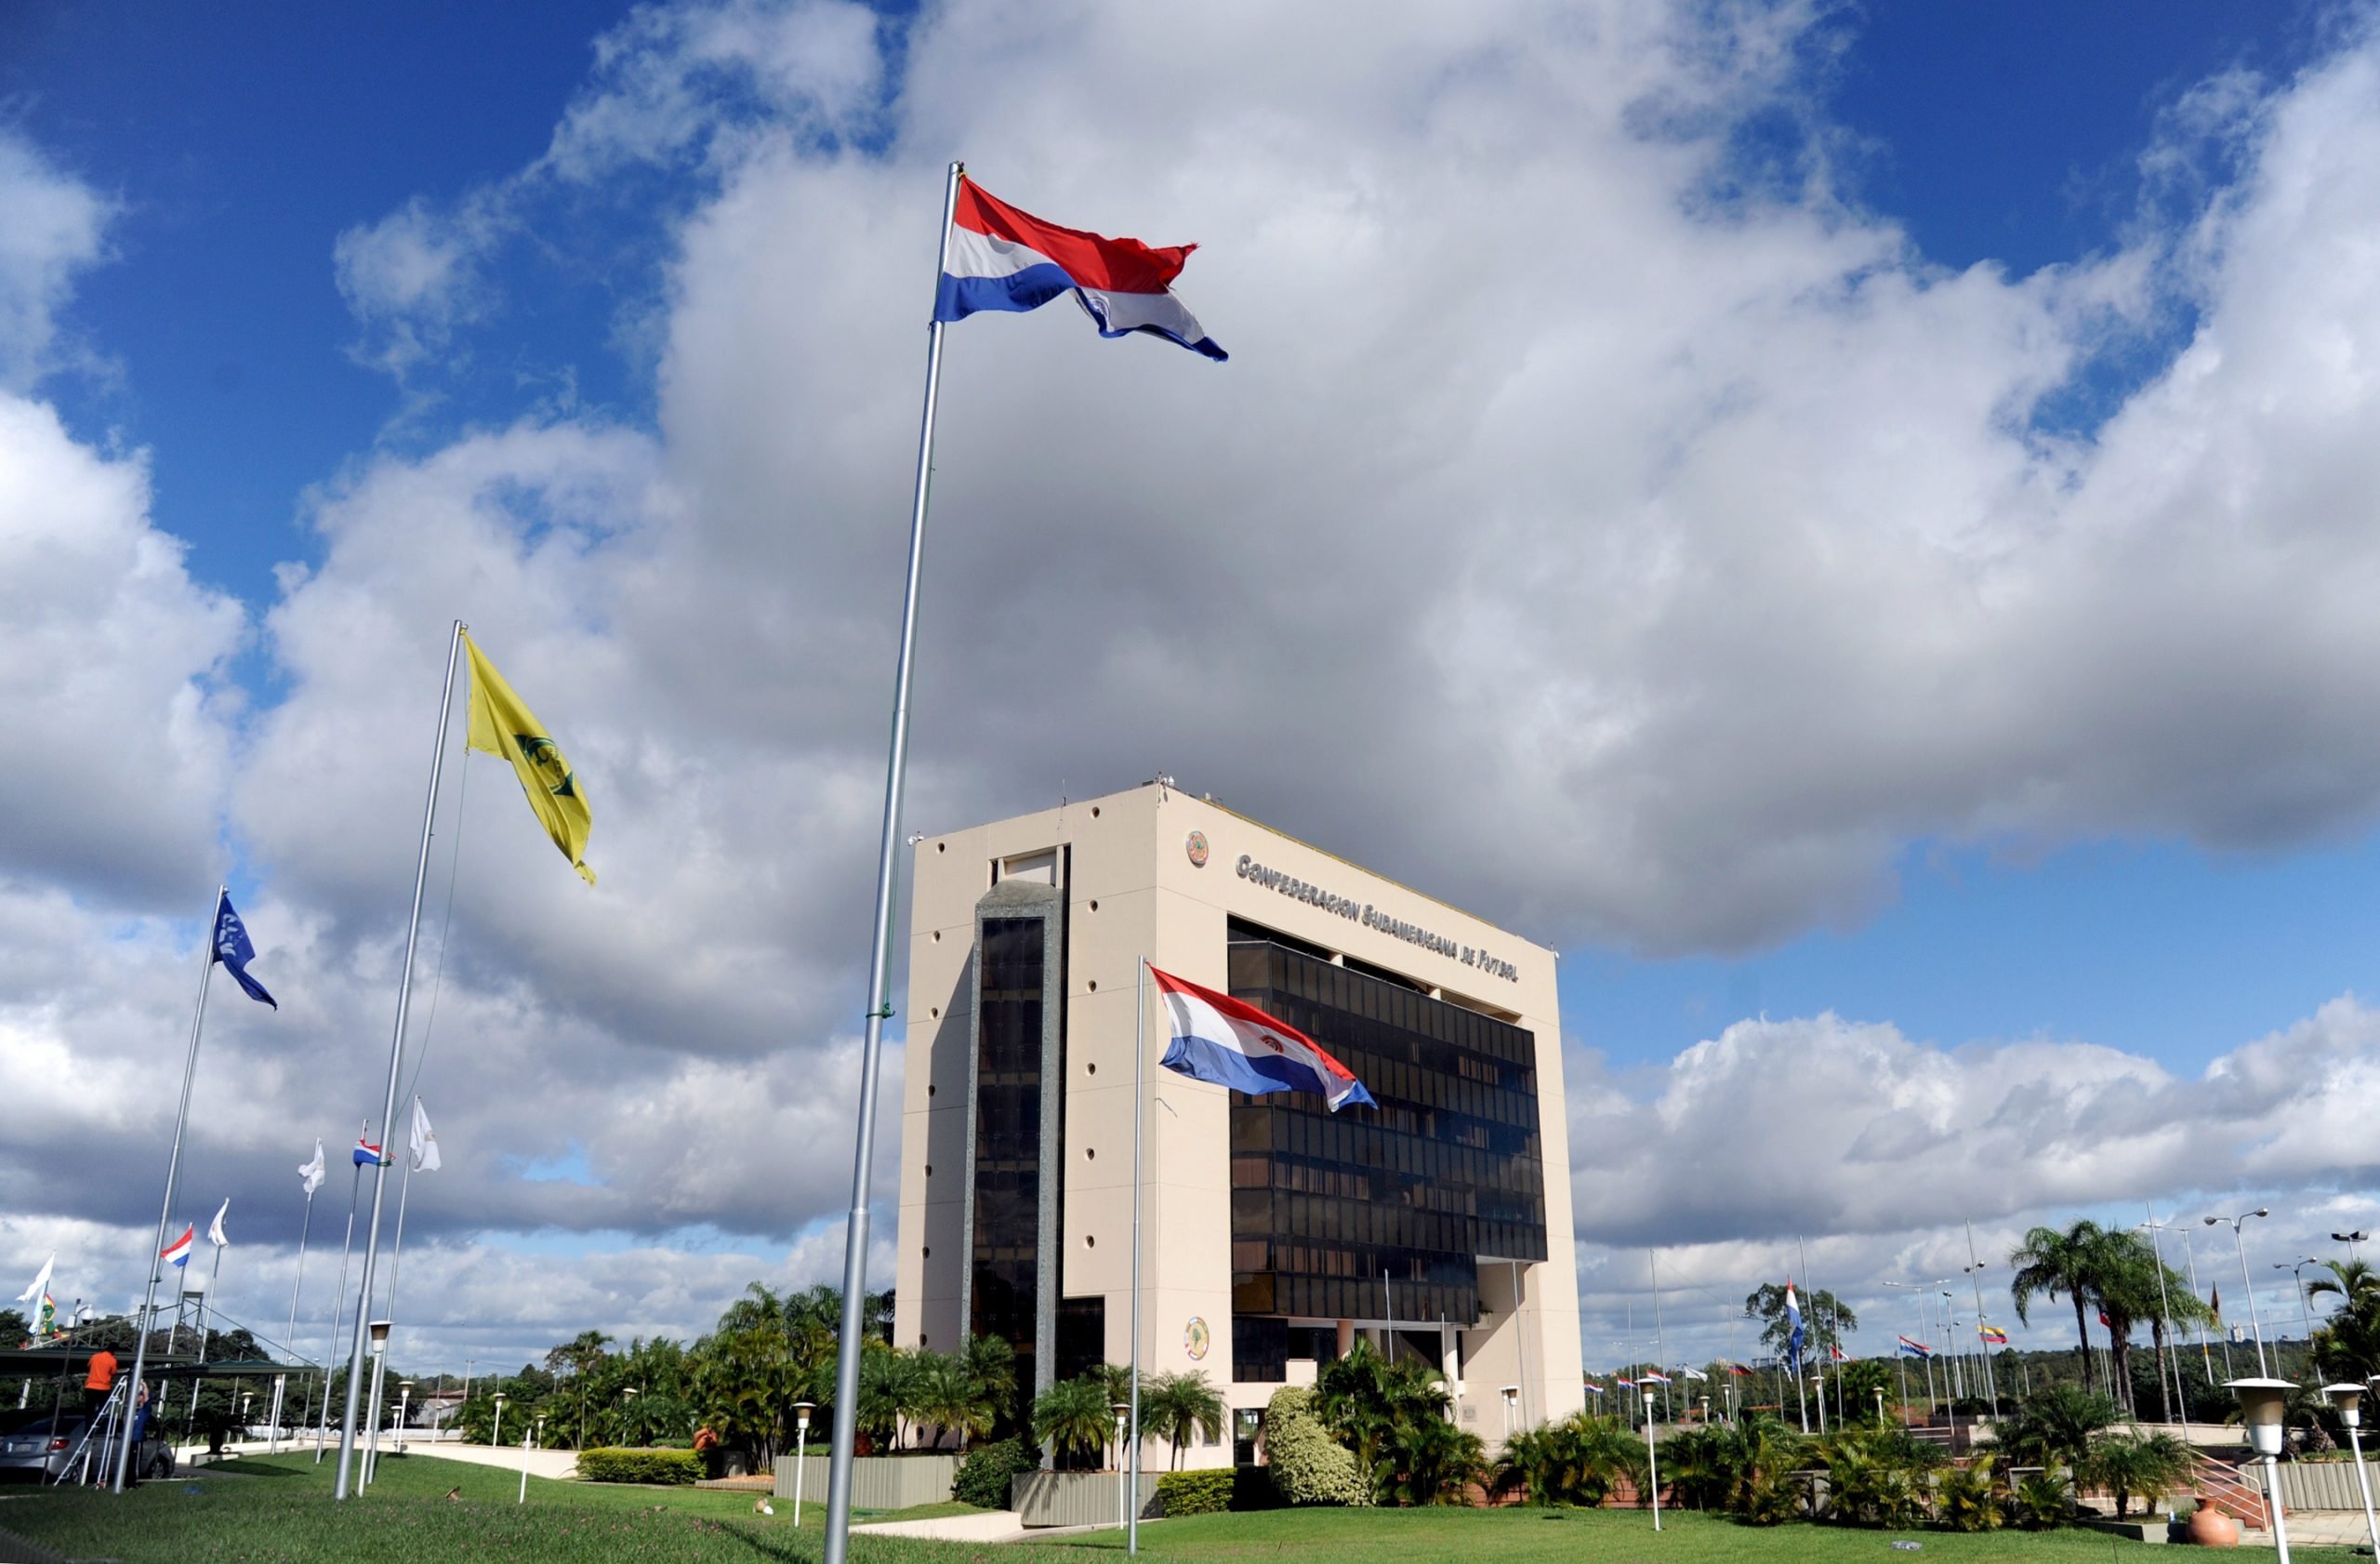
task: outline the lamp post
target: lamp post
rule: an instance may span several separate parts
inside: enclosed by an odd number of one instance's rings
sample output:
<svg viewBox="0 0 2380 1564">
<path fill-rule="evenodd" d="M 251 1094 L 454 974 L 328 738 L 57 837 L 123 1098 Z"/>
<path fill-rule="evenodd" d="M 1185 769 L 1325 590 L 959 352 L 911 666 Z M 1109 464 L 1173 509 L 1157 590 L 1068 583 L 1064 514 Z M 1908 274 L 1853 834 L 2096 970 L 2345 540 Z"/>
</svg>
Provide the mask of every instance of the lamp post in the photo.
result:
<svg viewBox="0 0 2380 1564">
<path fill-rule="evenodd" d="M 635 1420 L 635 1403 L 640 1392 L 637 1386 L 626 1386 L 623 1391 L 625 1434 L 632 1440 L 637 1438 L 640 1426 Z"/>
<path fill-rule="evenodd" d="M 1818 1434 L 1822 1438 L 1826 1432 L 1826 1417 L 1823 1395 L 1818 1396 Z M 1815 1391 L 1823 1391 L 1823 1375 L 1814 1374 L 1809 1377 L 1809 1384 Z"/>
<path fill-rule="evenodd" d="M 1117 1463 L 1118 1492 L 1118 1530 L 1129 1527 L 1128 1470 L 1124 1454 L 1127 1419 L 1130 1410 L 1128 1403 L 1119 1401 L 1110 1405 L 1115 1419 Z"/>
<path fill-rule="evenodd" d="M 243 1420 L 243 1439 L 253 1438 L 250 1428 L 250 1407 L 254 1398 L 254 1392 L 243 1392 L 241 1398 Z"/>
<path fill-rule="evenodd" d="M 2338 1411 L 2347 1431 L 2369 1535 L 2373 1542 L 2376 1557 L 2380 1557 L 2380 1520 L 2375 1519 L 2369 1478 L 2363 1464 L 2360 1438 L 2360 1407 L 2365 1386 L 2352 1383 L 2340 1383 L 2323 1386 L 2323 1393 Z"/>
<path fill-rule="evenodd" d="M 501 1448 L 501 1418 L 507 1395 L 499 1391 L 493 1396 L 494 1407 L 494 1422 L 491 1438 L 491 1449 Z"/>
<path fill-rule="evenodd" d="M 2235 1391 L 2254 1451 L 2265 1466 L 2268 1503 L 2272 1520 L 2280 1564 L 2289 1564 L 2290 1557 L 2278 1471 L 2278 1458 L 2284 1445 L 2285 1396 L 2295 1386 L 2289 1382 L 2268 1377 L 2229 1381 L 2226 1387 Z"/>
<path fill-rule="evenodd" d="M 401 1400 L 395 1425 L 395 1450 L 402 1454 L 405 1449 L 404 1431 L 408 1425 L 410 1396 L 415 1382 L 409 1379 L 400 1381 Z"/>
<path fill-rule="evenodd" d="M 2368 1240 L 2372 1236 L 2368 1231 L 2359 1230 L 2342 1233 L 2334 1232 L 2330 1235 L 2334 1240 L 2349 1244 L 2351 1260 L 2360 1261 L 2360 1251 L 2357 1247 L 2362 1241 Z"/>
<path fill-rule="evenodd" d="M 1880 1386 L 1874 1392 L 1880 1430 L 1887 1425 L 1884 1408 L 1884 1394 Z"/>
<path fill-rule="evenodd" d="M 814 1402 L 801 1401 L 795 1404 L 798 1436 L 796 1492 L 795 1497 L 794 1522 L 798 1531 L 800 1523 L 806 1450 L 807 1434 L 814 1409 Z"/>
<path fill-rule="evenodd" d="M 529 1468 L 529 1458 L 533 1444 L 533 1435 L 524 1431 L 522 1448 L 522 1459 L 516 1504 L 524 1504 L 526 1483 Z"/>
<path fill-rule="evenodd" d="M 2250 1217 L 2262 1218 L 2269 1215 L 2269 1208 L 2258 1208 L 2254 1211 L 2228 1217 L 2211 1215 L 2204 1218 L 2204 1224 L 2211 1226 L 2228 1221 L 2233 1226 L 2242 1277 L 2242 1285 L 2250 1307 L 2252 1327 L 2257 1349 L 2260 1375 L 2268 1376 L 2270 1372 L 2253 1292 L 2253 1284 L 2244 1252 L 2243 1225 Z M 2254 1384 L 2254 1381 L 2237 1381 L 2232 1384 Z"/>
<path fill-rule="evenodd" d="M 1655 1426 L 1648 1406 L 1645 1428 L 1647 1446 L 1648 1470 L 1648 1493 L 1651 1504 L 1653 1528 L 1657 1533 L 1662 1530 L 1659 1496 L 1659 1478 Z M 1823 1405 L 1821 1401 L 1821 1422 L 1823 1419 Z"/>
<path fill-rule="evenodd" d="M 2274 1268 L 2290 1270 L 2299 1294 L 2306 1340 L 2309 1349 L 2313 1327 L 2310 1313 L 2310 1304 L 2302 1279 L 2302 1270 L 2306 1266 L 2322 1264 L 2313 1257 L 2305 1257 L 2294 1263 L 2275 1263 Z"/>
<path fill-rule="evenodd" d="M 380 1396 L 382 1382 L 377 1361 L 384 1355 L 392 1322 L 384 1319 L 369 1321 L 369 1352 L 376 1360 L 368 1399 L 368 1419 L 369 1436 L 364 1453 L 359 1487 L 369 1485 L 377 1477 L 377 1456 L 379 1444 Z"/>
</svg>

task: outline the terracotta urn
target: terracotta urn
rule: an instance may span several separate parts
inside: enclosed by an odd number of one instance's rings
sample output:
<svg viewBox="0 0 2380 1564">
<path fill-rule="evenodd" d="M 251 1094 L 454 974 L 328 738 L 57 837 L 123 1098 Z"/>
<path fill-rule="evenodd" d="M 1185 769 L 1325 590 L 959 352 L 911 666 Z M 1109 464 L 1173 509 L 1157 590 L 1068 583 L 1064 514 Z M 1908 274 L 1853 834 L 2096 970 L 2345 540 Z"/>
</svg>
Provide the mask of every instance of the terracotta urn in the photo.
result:
<svg viewBox="0 0 2380 1564">
<path fill-rule="evenodd" d="M 2203 1499 L 2200 1499 L 2187 1524 L 2190 1542 L 2200 1545 L 2218 1547 L 2237 1547 L 2241 1544 L 2241 1530 L 2240 1521 L 2215 1509 Z"/>
</svg>

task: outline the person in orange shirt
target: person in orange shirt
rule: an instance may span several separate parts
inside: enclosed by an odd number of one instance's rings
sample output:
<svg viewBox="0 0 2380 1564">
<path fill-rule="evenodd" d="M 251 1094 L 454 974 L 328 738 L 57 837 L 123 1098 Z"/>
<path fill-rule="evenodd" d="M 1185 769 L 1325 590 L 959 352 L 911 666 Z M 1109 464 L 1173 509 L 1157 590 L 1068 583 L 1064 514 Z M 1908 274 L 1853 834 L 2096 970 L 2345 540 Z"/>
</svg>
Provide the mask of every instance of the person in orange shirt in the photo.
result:
<svg viewBox="0 0 2380 1564">
<path fill-rule="evenodd" d="M 84 1385 L 87 1408 L 95 1414 L 106 1400 L 118 1371 L 118 1360 L 112 1351 L 102 1346 L 90 1359 Z"/>
</svg>

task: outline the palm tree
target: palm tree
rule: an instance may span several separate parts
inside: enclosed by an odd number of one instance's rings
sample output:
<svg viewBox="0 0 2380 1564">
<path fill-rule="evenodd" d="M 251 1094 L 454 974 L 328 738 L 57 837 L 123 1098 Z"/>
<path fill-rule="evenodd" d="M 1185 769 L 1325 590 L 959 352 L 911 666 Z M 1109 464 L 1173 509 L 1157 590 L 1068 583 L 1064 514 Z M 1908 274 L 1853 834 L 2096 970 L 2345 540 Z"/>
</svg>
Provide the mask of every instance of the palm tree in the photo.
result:
<svg viewBox="0 0 2380 1564">
<path fill-rule="evenodd" d="M 1621 1477 L 1634 1478 L 1645 1470 L 1644 1451 L 1638 1440 L 1614 1419 L 1580 1412 L 1563 1420 L 1515 1433 L 1508 1438 L 1494 1486 L 1501 1495 L 1526 1490 L 1531 1503 L 1542 1505 L 1598 1506 Z"/>
<path fill-rule="evenodd" d="M 1075 1452 L 1090 1457 L 1109 1444 L 1116 1434 L 1108 1390 L 1103 1375 L 1094 1372 L 1070 1380 L 1056 1382 L 1036 1398 L 1031 1410 L 1032 1429 L 1038 1441 L 1053 1446 L 1060 1453 Z"/>
<path fill-rule="evenodd" d="M 870 1340 L 865 1343 L 860 1364 L 857 1422 L 860 1427 L 877 1438 L 889 1438 L 895 1451 L 906 1446 L 907 1425 L 919 1412 L 924 1384 L 922 1367 L 917 1355 Z"/>
<path fill-rule="evenodd" d="M 2013 1414 L 1995 1426 L 1991 1441 L 2010 1467 L 2063 1465 L 2079 1470 L 2088 1459 L 2093 1437 L 2120 1420 L 2121 1409 L 2105 1395 L 2080 1385 L 2060 1383 L 2039 1390 L 2020 1402 Z"/>
<path fill-rule="evenodd" d="M 2126 1403 L 2137 1413 L 2129 1363 L 2129 1331 L 2134 1321 L 2146 1319 L 2150 1328 L 2164 1414 L 2170 1422 L 2173 1412 L 2165 1324 L 2188 1325 L 2212 1317 L 2183 1277 L 2162 1264 L 2152 1245 L 2133 1232 L 2108 1232 L 2096 1259 L 2099 1269 L 2094 1286 L 2110 1332 L 2116 1382 Z"/>
<path fill-rule="evenodd" d="M 1225 1411 L 1223 1400 L 1200 1372 L 1163 1374 L 1144 1386 L 1141 1401 L 1143 1428 L 1159 1432 L 1169 1441 L 1172 1468 L 1179 1470 L 1183 1452 L 1194 1435 L 1202 1434 L 1210 1442 L 1222 1438 Z"/>
<path fill-rule="evenodd" d="M 2078 1356 L 2085 1384 L 2090 1377 L 2085 1303 L 2094 1293 L 2098 1278 L 2103 1229 L 2088 1219 L 2078 1220 L 2063 1233 L 2049 1226 L 2034 1226 L 2009 1258 L 2015 1273 L 2011 1282 L 2012 1301 L 2020 1321 L 2030 1324 L 2029 1308 L 2036 1296 L 2066 1297 L 2072 1303 L 2078 1329 Z"/>
<path fill-rule="evenodd" d="M 959 1448 L 964 1450 L 972 1439 L 989 1431 L 995 1420 L 996 1403 L 981 1390 L 969 1373 L 963 1358 L 923 1352 L 917 1353 L 917 1413 L 919 1421 L 932 1423 L 940 1432 L 955 1433 L 959 1438 Z"/>
<path fill-rule="evenodd" d="M 1014 1348 L 1005 1339 L 996 1336 L 970 1336 L 959 1355 L 962 1367 L 980 1398 L 993 1410 L 992 1432 L 1021 1423 Z"/>
<path fill-rule="evenodd" d="M 2307 1293 L 2337 1293 L 2343 1301 L 2313 1332 L 2312 1352 L 2322 1372 L 2337 1379 L 2362 1382 L 2380 1372 L 2380 1272 L 2360 1261 L 2334 1262 L 2326 1263 L 2333 1275 L 2308 1283 Z"/>
</svg>

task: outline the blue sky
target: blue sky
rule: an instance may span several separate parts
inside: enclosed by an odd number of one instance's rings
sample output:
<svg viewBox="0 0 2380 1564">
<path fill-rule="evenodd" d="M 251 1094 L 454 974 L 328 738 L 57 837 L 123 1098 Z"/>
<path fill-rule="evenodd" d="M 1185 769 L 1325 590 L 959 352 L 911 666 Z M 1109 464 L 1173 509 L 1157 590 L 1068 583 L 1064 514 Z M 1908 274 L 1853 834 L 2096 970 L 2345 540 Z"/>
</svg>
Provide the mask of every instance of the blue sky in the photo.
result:
<svg viewBox="0 0 2380 1564">
<path fill-rule="evenodd" d="M 1647 1105 L 1690 1082 L 1694 1045 L 1734 1034 L 1751 1053 L 1878 1049 L 1920 1080 L 2031 1067 L 2047 1093 L 2123 1054 L 2135 1098 L 2248 1076 L 2258 1039 L 2359 1066 L 2370 1040 L 2380 774 L 2357 590 L 2379 551 L 2356 498 L 2379 408 L 2319 385 L 2322 343 L 2357 340 L 2358 305 L 2270 258 L 2359 243 L 2350 177 L 2334 211 L 2291 207 L 2276 169 L 2358 167 L 2367 7 L 2175 0 L 2155 9 L 2009 4 L 1608 7 L 1609 27 L 1532 39 L 1520 14 L 1395 15 L 1353 48 L 1296 28 L 1262 49 L 1226 9 L 1176 26 L 1104 9 L 991 50 L 969 3 L 867 16 L 828 1 L 206 12 L 159 3 L 15 7 L 0 16 L 0 131 L 106 213 L 36 312 L 56 329 L 10 402 L 63 421 L 7 459 L 148 480 L 75 579 L 159 631 L 92 674 L 159 743 L 156 817 L 127 826 L 69 779 L 14 779 L 0 877 L 65 954 L 0 972 L 1 1045 L 133 1061 L 194 884 L 230 874 L 325 1062 L 271 1079 L 298 1105 L 374 1049 L 429 712 L 419 665 L 448 615 L 469 614 L 599 778 L 600 897 L 555 884 L 489 789 L 472 802 L 458 926 L 454 1024 L 503 1063 L 502 1088 L 432 1075 L 496 1204 L 443 1231 L 518 1254 L 687 1253 L 684 1285 L 603 1294 L 621 1320 L 683 1324 L 754 1254 L 826 1274 L 846 1129 L 816 1085 L 845 1067 L 871 822 L 924 268 L 941 159 L 961 152 L 1003 196 L 1063 220 L 1202 245 L 1183 286 L 1236 360 L 1221 371 L 1080 338 L 1054 311 L 955 333 L 914 817 L 951 825 L 1170 770 L 1255 815 L 1560 944 L 1578 1076 Z M 1585 1251 L 1642 1239 L 1619 1208 L 1673 1209 L 1712 1277 L 1773 1264 L 1633 1142 L 1580 1186 Z M 2194 1186 L 2149 1149 L 2104 1173 L 2122 1202 L 2253 1187 L 2363 1201 L 2370 1160 L 2257 1146 Z M 1948 1196 L 1890 1215 L 1840 1207 L 1844 1266 L 1920 1266 L 1960 1213 Z M 2001 1230 L 2090 1203 L 2047 1177 L 1978 1213 Z M 60 1233 L 128 1222 L 131 1194 L 50 1213 Z M 758 796 L 777 811 L 765 851 L 729 846 Z M 123 561 L 178 538 L 187 581 Z M 221 1165 L 266 1188 L 272 1158 L 225 1145 Z M 1201 709 L 1185 714 L 1163 673 L 1197 667 Z M 35 709 L 65 678 L 32 675 L 6 697 Z M 1623 1134 L 1590 1104 L 1574 1134 Z"/>
</svg>

